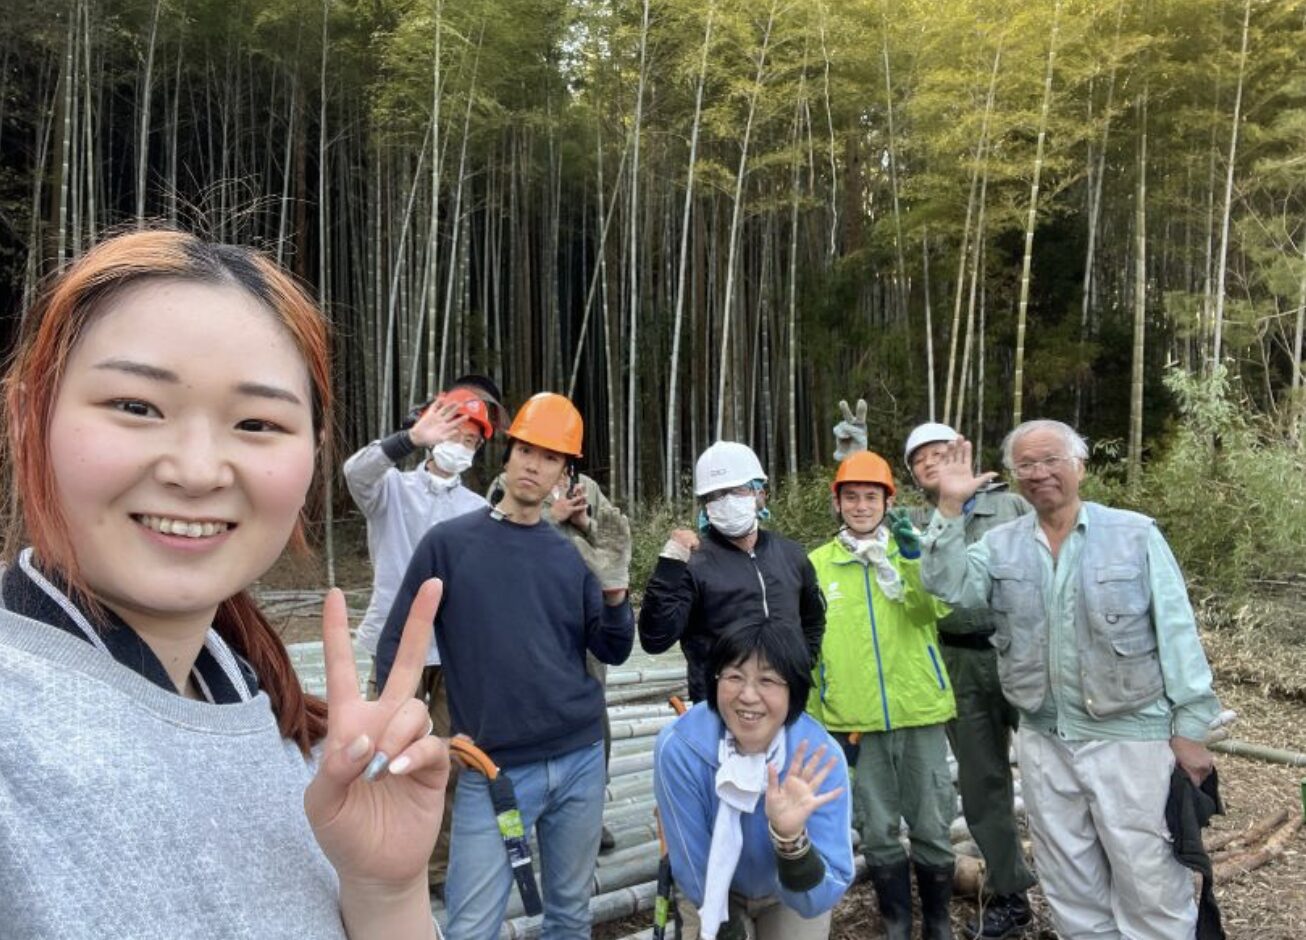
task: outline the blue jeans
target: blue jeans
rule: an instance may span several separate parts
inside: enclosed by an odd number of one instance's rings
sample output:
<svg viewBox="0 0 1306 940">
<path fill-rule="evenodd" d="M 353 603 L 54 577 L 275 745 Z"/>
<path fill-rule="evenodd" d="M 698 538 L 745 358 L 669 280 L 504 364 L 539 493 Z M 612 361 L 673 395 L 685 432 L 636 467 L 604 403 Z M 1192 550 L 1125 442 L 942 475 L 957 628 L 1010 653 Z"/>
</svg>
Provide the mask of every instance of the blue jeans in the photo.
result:
<svg viewBox="0 0 1306 940">
<path fill-rule="evenodd" d="M 535 828 L 540 854 L 533 860 L 541 878 L 544 909 L 541 940 L 589 940 L 591 929 L 589 902 L 601 831 L 605 776 L 602 741 L 549 759 L 503 770 L 512 781 L 526 833 Z M 485 776 L 475 772 L 461 773 L 455 798 L 449 868 L 445 889 L 448 918 L 445 933 L 448 940 L 493 940 L 498 937 L 513 882 L 507 855 L 497 826 Z"/>
</svg>

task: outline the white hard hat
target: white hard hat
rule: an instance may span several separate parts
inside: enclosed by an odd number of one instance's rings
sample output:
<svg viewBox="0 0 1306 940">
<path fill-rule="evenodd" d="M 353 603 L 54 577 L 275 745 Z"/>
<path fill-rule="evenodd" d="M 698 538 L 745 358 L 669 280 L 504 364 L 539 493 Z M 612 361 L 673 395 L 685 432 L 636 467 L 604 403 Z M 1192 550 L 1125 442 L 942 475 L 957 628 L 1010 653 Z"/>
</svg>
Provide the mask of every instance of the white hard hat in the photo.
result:
<svg viewBox="0 0 1306 940">
<path fill-rule="evenodd" d="M 767 477 L 756 454 L 745 444 L 719 440 L 702 453 L 696 463 L 694 478 L 694 494 L 700 497 L 712 492 L 742 485 L 755 480 L 766 482 Z"/>
<path fill-rule="evenodd" d="M 910 467 L 911 456 L 919 447 L 932 443 L 948 443 L 957 439 L 959 435 L 954 429 L 944 423 L 928 422 L 915 427 L 908 436 L 904 450 L 904 463 Z"/>
</svg>

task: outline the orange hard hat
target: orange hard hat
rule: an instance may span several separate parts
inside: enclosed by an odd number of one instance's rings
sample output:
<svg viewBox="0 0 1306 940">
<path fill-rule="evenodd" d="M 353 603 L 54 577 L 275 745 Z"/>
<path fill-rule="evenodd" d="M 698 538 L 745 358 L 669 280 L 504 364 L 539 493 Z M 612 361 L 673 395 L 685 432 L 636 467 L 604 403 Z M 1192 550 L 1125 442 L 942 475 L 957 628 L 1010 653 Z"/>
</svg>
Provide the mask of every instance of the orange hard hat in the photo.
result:
<svg viewBox="0 0 1306 940">
<path fill-rule="evenodd" d="M 831 492 L 837 495 L 839 486 L 846 483 L 868 483 L 884 486 L 887 496 L 894 496 L 896 491 L 890 466 L 884 458 L 872 451 L 861 451 L 851 455 L 841 462 L 837 470 L 835 478 L 831 485 Z"/>
<path fill-rule="evenodd" d="M 507 437 L 573 457 L 581 457 L 583 439 L 583 420 L 580 413 L 568 398 L 557 393 L 543 392 L 530 397 L 519 409 L 507 433 Z"/>
<path fill-rule="evenodd" d="M 458 406 L 456 414 L 467 418 L 467 423 L 477 428 L 486 441 L 493 436 L 494 428 L 490 420 L 488 408 L 483 400 L 473 391 L 467 388 L 456 388 L 440 395 L 436 400 L 438 404 L 456 403 Z"/>
</svg>

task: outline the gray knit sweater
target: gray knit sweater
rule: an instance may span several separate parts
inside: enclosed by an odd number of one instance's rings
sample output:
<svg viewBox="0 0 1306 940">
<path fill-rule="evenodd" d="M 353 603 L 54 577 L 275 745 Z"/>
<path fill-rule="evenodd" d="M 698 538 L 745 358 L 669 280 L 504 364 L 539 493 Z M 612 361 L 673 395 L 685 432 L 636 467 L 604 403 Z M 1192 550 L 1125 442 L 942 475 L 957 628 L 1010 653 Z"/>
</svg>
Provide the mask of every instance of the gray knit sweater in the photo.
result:
<svg viewBox="0 0 1306 940">
<path fill-rule="evenodd" d="M 343 938 L 335 873 L 314 840 L 301 803 L 311 772 L 295 746 L 280 737 L 266 694 L 242 703 L 218 705 L 188 700 L 153 684 L 77 637 L 0 609 L 0 936 L 7 938 L 160 938 Z"/>
</svg>

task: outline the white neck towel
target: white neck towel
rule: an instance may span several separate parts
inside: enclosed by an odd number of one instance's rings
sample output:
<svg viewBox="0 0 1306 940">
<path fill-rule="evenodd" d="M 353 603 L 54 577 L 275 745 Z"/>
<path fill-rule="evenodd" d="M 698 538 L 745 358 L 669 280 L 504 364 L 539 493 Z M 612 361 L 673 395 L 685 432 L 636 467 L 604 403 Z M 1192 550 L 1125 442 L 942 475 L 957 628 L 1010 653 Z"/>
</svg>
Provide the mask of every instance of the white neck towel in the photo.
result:
<svg viewBox="0 0 1306 940">
<path fill-rule="evenodd" d="M 785 731 L 782 727 L 764 753 L 744 754 L 739 752 L 736 739 L 727 728 L 719 744 L 719 767 L 714 781 L 719 801 L 708 856 L 703 905 L 699 910 L 703 940 L 715 940 L 720 925 L 728 919 L 729 888 L 742 851 L 742 833 L 741 814 L 753 812 L 760 797 L 765 794 L 768 780 L 767 767 L 772 765 L 782 772 L 786 760 Z"/>
<path fill-rule="evenodd" d="M 894 601 L 900 601 L 904 595 L 904 587 L 900 576 L 887 557 L 889 531 L 881 524 L 867 539 L 858 539 L 847 529 L 840 530 L 839 536 L 841 543 L 863 564 L 875 569 L 876 581 L 887 598 Z"/>
</svg>

